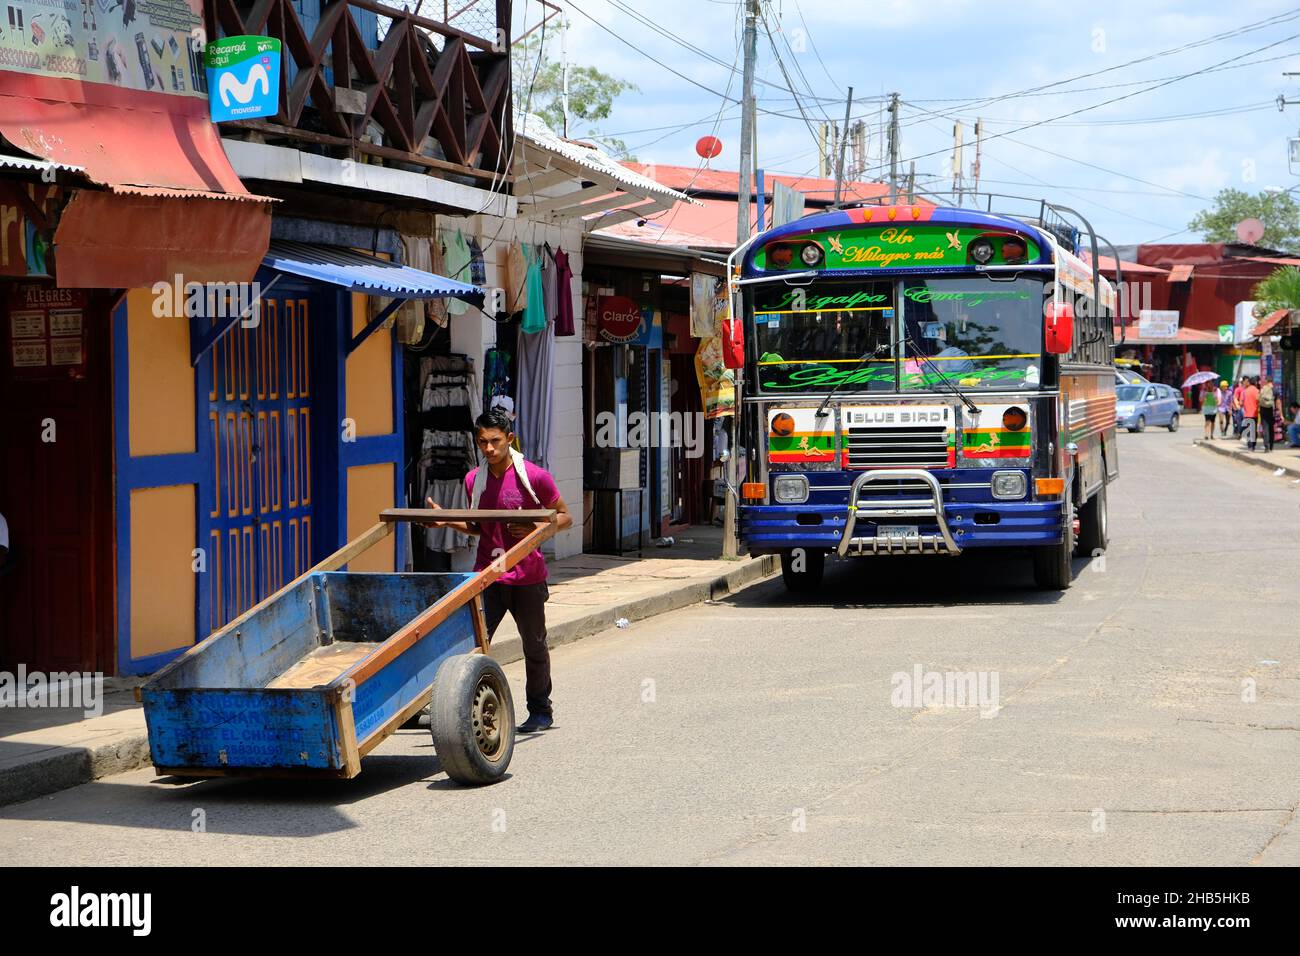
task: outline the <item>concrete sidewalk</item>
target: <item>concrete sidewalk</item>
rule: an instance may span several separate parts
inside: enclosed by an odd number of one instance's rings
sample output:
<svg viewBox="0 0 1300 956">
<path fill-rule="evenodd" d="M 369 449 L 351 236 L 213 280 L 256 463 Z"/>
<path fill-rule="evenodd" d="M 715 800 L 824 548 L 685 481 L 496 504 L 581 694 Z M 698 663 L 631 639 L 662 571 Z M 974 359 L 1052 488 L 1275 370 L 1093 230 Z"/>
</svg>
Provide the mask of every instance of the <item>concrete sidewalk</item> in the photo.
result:
<svg viewBox="0 0 1300 956">
<path fill-rule="evenodd" d="M 636 551 L 621 557 L 586 554 L 550 562 L 550 599 L 547 612 L 550 645 L 572 642 L 614 626 L 620 617 L 632 622 L 730 593 L 779 570 L 775 557 L 720 560 L 721 528 L 694 526 L 678 537 L 672 548 L 647 547 L 638 558 Z M 143 709 L 134 699 L 134 688 L 143 680 L 110 678 L 105 681 L 102 716 L 86 718 L 80 710 L 0 708 L 0 806 L 32 799 L 109 775 L 147 766 L 150 761 Z M 492 656 L 504 664 L 522 659 L 521 642 L 508 615 L 498 630 L 492 645 Z"/>
<path fill-rule="evenodd" d="M 1264 453 L 1262 443 L 1257 443 L 1257 450 L 1253 452 L 1247 450 L 1245 443 L 1236 439 L 1216 439 L 1212 441 L 1201 439 L 1196 440 L 1196 444 L 1215 453 L 1236 459 L 1275 472 L 1281 467 L 1284 475 L 1278 476 L 1293 479 L 1300 479 L 1300 448 L 1293 448 L 1283 442 L 1275 443 L 1273 451 Z"/>
</svg>

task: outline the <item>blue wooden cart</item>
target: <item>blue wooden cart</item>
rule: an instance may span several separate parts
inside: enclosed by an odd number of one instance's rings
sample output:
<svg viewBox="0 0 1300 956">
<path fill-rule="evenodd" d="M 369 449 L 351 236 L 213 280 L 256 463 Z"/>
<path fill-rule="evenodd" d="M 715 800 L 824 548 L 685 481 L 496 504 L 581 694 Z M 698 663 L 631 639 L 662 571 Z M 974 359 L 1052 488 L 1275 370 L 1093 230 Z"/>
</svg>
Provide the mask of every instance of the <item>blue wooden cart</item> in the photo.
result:
<svg viewBox="0 0 1300 956">
<path fill-rule="evenodd" d="M 190 776 L 281 776 L 351 778 L 361 772 L 361 758 L 430 703 L 430 728 L 440 763 L 451 778 L 468 785 L 492 782 L 504 773 L 514 749 L 514 713 L 507 680 L 489 655 L 481 591 L 556 532 L 555 511 L 439 510 L 439 520 L 537 522 L 536 527 L 489 568 L 473 573 L 358 573 L 339 569 L 392 532 L 396 522 L 425 520 L 436 513 L 419 509 L 394 509 L 383 512 L 379 523 L 315 567 L 234 620 L 156 673 L 137 693 L 144 706 L 153 763 L 160 774 Z"/>
</svg>

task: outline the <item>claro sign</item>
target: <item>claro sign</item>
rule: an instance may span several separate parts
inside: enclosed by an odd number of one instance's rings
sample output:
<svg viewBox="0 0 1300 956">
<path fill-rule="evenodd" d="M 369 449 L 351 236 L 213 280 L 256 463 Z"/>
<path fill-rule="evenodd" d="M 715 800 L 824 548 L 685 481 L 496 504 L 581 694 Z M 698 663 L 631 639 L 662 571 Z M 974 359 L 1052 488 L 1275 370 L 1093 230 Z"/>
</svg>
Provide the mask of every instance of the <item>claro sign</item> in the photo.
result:
<svg viewBox="0 0 1300 956">
<path fill-rule="evenodd" d="M 622 296 L 600 296 L 597 301 L 597 328 L 601 337 L 608 341 L 621 344 L 632 342 L 640 338 L 644 317 L 640 308 L 632 299 Z"/>
</svg>

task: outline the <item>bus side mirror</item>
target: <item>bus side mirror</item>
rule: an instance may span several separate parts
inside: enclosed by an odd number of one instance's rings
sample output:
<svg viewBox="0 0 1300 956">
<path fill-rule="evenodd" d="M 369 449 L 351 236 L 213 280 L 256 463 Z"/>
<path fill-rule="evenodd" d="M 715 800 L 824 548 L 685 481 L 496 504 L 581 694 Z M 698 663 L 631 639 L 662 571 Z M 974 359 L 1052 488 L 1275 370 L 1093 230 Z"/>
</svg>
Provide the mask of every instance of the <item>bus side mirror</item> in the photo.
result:
<svg viewBox="0 0 1300 956">
<path fill-rule="evenodd" d="M 1068 302 L 1056 303 L 1049 303 L 1045 311 L 1044 327 L 1045 337 L 1045 348 L 1048 353 L 1060 355 L 1069 353 L 1073 345 L 1074 331 L 1074 314 L 1072 305 Z"/>
<path fill-rule="evenodd" d="M 721 338 L 724 366 L 729 369 L 743 368 L 744 362 L 743 323 L 739 320 L 724 320 L 721 324 Z"/>
</svg>

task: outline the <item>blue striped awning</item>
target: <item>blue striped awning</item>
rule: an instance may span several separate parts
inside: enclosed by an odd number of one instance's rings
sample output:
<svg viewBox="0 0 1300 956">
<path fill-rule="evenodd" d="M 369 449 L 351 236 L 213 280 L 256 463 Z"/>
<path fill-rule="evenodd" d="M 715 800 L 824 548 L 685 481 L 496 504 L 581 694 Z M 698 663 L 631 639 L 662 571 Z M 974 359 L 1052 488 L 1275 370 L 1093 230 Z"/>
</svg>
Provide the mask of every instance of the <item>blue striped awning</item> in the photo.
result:
<svg viewBox="0 0 1300 956">
<path fill-rule="evenodd" d="M 272 240 L 262 264 L 274 270 L 338 286 L 371 295 L 403 299 L 456 298 L 481 308 L 485 299 L 485 291 L 479 287 L 410 267 L 388 262 L 373 256 L 333 246 L 284 240 Z"/>
</svg>

